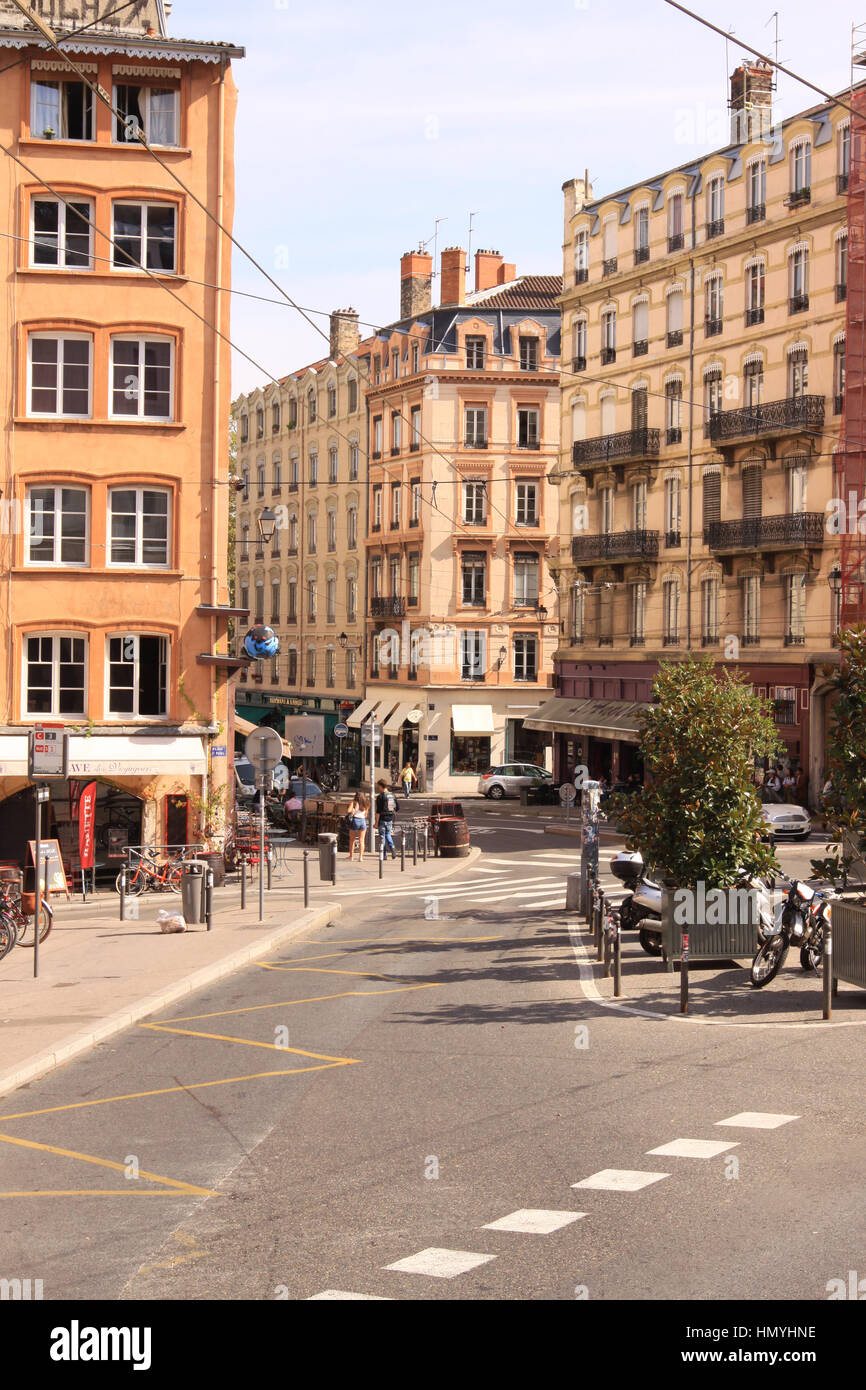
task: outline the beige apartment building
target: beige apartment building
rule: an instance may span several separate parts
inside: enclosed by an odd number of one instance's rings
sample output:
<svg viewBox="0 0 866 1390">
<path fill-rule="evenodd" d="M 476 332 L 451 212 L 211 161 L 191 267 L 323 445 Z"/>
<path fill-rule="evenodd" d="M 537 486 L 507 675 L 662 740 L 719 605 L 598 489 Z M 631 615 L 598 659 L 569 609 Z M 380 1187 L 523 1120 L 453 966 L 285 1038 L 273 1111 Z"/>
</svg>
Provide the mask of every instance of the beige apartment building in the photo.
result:
<svg viewBox="0 0 866 1390">
<path fill-rule="evenodd" d="M 332 731 L 360 703 L 364 677 L 364 520 L 366 461 L 364 390 L 355 353 L 359 340 L 358 317 L 353 309 L 331 315 L 329 356 L 237 399 L 232 407 L 237 431 L 237 473 L 244 486 L 236 500 L 236 598 L 239 608 L 249 608 L 251 622 L 266 622 L 280 635 L 280 654 L 270 661 L 254 663 L 238 677 L 236 709 L 246 722 L 273 724 L 293 744 L 293 754 L 342 763 L 351 772 L 356 769 L 360 739 L 355 731 L 340 746 Z M 257 521 L 267 507 L 277 518 L 272 542 L 264 543 Z M 303 741 L 310 732 L 319 738 L 310 746 Z"/>
<path fill-rule="evenodd" d="M 787 762 L 808 772 L 811 797 L 818 797 L 824 774 L 826 665 L 837 660 L 839 536 L 829 522 L 845 383 L 849 118 L 844 108 L 826 103 L 773 125 L 769 70 L 759 63 L 738 68 L 731 82 L 732 131 L 729 146 L 597 200 L 579 178 L 565 183 L 562 440 L 559 470 L 562 549 L 556 570 L 564 629 L 556 656 L 556 698 L 536 725 L 556 734 L 557 770 L 562 776 L 586 760 L 593 775 L 617 778 L 637 769 L 635 714 L 649 694 L 658 662 L 700 652 L 740 672 L 773 703 Z"/>
<path fill-rule="evenodd" d="M 376 763 L 396 769 L 411 757 L 425 789 L 446 796 L 475 791 L 479 774 L 493 765 L 516 761 L 546 762 L 550 736 L 529 731 L 523 722 L 550 697 L 556 637 L 556 599 L 547 564 L 558 543 L 558 493 L 547 477 L 557 466 L 559 447 L 560 276 L 522 276 L 496 252 L 482 250 L 475 255 L 475 289 L 466 291 L 466 252 L 451 247 L 441 254 L 440 306 L 432 307 L 432 258 L 424 252 L 408 252 L 401 261 L 401 319 L 358 350 L 367 367 L 367 406 L 370 458 L 367 541 L 367 700 L 347 721 L 355 728 L 375 717 L 385 736 Z"/>
</svg>

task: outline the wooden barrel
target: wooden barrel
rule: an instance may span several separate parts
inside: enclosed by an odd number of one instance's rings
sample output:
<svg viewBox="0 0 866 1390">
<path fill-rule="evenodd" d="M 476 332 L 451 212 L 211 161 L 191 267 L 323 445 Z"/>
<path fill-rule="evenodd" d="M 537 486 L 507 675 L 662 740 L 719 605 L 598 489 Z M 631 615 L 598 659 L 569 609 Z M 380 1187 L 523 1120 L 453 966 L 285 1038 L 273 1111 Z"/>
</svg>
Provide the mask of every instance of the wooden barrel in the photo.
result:
<svg viewBox="0 0 866 1390">
<path fill-rule="evenodd" d="M 432 803 L 429 813 L 430 817 L 451 818 L 463 819 L 463 812 L 461 803 L 454 801 L 438 801 Z"/>
<path fill-rule="evenodd" d="M 467 857 L 470 850 L 470 836 L 468 822 L 462 817 L 439 818 L 437 837 L 440 857 Z"/>
</svg>

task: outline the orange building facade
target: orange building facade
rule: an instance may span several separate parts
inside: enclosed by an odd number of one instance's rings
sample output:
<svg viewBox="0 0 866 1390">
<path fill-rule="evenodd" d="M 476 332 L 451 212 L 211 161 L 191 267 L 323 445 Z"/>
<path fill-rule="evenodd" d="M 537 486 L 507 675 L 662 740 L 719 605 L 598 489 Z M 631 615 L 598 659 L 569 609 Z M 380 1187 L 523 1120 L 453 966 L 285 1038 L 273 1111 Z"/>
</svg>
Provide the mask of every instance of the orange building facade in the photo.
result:
<svg viewBox="0 0 866 1390">
<path fill-rule="evenodd" d="M 148 0 L 122 28 L 107 22 L 64 45 L 78 72 L 4 7 L 0 23 L 0 138 L 20 162 L 2 156 L 0 272 L 4 284 L 5 351 L 0 362 L 0 392 L 4 408 L 0 495 L 0 860 L 23 858 L 24 806 L 33 802 L 27 775 L 27 733 L 36 722 L 62 724 L 70 733 L 70 779 L 54 789 L 47 833 L 56 833 L 75 867 L 75 782 L 97 781 L 97 865 L 125 844 L 218 841 L 224 828 L 227 772 L 231 770 L 228 687 L 234 665 L 227 654 L 227 551 L 230 243 L 195 199 L 229 230 L 233 214 L 233 132 L 236 98 L 230 63 L 242 49 L 166 38 L 162 7 Z M 113 112 L 88 86 L 88 79 L 110 96 Z M 137 140 L 141 129 L 158 160 Z"/>
</svg>

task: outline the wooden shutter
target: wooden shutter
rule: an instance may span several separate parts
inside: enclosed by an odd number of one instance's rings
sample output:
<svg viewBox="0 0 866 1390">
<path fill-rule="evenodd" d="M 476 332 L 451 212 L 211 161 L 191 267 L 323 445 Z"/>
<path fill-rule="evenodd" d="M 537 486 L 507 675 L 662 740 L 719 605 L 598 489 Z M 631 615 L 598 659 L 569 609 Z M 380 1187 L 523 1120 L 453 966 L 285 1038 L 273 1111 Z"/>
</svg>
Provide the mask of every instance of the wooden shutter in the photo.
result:
<svg viewBox="0 0 866 1390">
<path fill-rule="evenodd" d="M 703 524 L 705 528 L 715 522 L 719 522 L 721 518 L 720 498 L 721 488 L 721 478 L 719 473 L 710 473 L 703 476 Z"/>
<path fill-rule="evenodd" d="M 742 487 L 743 507 L 742 514 L 744 519 L 760 518 L 762 514 L 762 468 L 758 466 L 751 466 L 743 469 L 742 480 Z"/>
<path fill-rule="evenodd" d="M 647 426 L 647 392 L 645 388 L 638 388 L 633 391 L 631 396 L 632 430 L 644 430 Z"/>
</svg>

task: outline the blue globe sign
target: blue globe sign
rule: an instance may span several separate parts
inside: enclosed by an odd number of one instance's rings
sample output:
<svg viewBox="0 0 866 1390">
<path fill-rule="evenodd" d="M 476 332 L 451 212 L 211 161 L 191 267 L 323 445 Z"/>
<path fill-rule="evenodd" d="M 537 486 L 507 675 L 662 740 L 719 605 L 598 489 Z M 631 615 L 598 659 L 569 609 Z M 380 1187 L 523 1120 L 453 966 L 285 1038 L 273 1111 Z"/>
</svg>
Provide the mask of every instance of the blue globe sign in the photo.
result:
<svg viewBox="0 0 866 1390">
<path fill-rule="evenodd" d="M 258 624 L 249 630 L 244 639 L 243 645 L 245 653 L 256 661 L 276 656 L 279 652 L 280 646 L 279 638 L 272 628 L 263 624 Z"/>
</svg>

